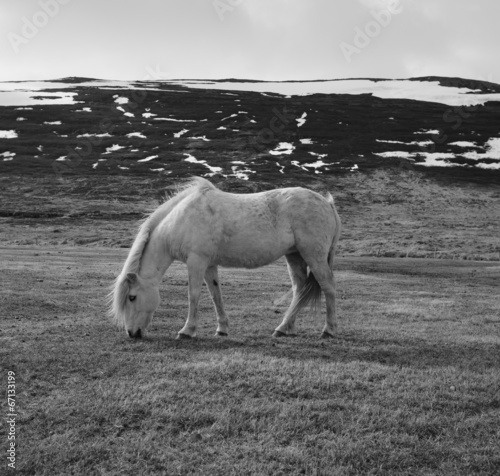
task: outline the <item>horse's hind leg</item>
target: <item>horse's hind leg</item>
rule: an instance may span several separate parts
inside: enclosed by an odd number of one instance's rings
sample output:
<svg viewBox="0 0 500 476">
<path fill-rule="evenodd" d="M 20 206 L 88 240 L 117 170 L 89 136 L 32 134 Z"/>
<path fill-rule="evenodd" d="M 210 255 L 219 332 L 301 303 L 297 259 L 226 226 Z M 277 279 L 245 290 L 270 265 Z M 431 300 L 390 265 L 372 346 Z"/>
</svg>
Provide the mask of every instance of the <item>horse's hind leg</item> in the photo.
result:
<svg viewBox="0 0 500 476">
<path fill-rule="evenodd" d="M 183 328 L 178 333 L 178 339 L 196 337 L 197 322 L 198 304 L 205 272 L 207 268 L 207 264 L 203 260 L 196 256 L 188 258 L 187 262 L 188 272 L 188 284 L 189 306 L 188 318 Z"/>
<path fill-rule="evenodd" d="M 300 291 L 303 287 L 307 277 L 307 267 L 306 263 L 299 253 L 294 253 L 285 256 L 287 261 L 287 265 L 292 283 L 293 299 L 281 323 L 275 330 L 273 334 L 276 337 L 296 335 L 295 320 L 300 308 L 298 305 Z"/>
<path fill-rule="evenodd" d="M 213 301 L 215 307 L 218 325 L 216 332 L 216 336 L 228 336 L 228 320 L 224 308 L 220 287 L 220 283 L 218 275 L 218 269 L 216 265 L 208 268 L 205 273 L 205 280 Z"/>
<path fill-rule="evenodd" d="M 319 284 L 325 296 L 326 304 L 326 320 L 321 337 L 326 338 L 335 336 L 337 333 L 336 306 L 336 295 L 334 275 L 328 264 L 327 259 L 323 260 L 319 262 L 315 260 L 307 263 L 316 280 Z"/>
</svg>

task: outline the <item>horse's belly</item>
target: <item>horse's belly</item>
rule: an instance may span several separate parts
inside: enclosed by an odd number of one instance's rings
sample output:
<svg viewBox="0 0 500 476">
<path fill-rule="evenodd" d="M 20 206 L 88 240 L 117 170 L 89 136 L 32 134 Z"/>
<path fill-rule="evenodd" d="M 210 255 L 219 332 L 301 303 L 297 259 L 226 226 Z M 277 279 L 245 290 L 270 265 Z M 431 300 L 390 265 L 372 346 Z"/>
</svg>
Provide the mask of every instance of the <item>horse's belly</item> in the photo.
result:
<svg viewBox="0 0 500 476">
<path fill-rule="evenodd" d="M 225 241 L 218 254 L 217 259 L 217 264 L 226 267 L 235 267 L 254 268 L 264 266 L 275 261 L 284 255 L 295 251 L 293 235 L 289 234 L 278 236 L 272 233 L 259 236 L 254 235 L 248 236 L 235 236 Z"/>
</svg>

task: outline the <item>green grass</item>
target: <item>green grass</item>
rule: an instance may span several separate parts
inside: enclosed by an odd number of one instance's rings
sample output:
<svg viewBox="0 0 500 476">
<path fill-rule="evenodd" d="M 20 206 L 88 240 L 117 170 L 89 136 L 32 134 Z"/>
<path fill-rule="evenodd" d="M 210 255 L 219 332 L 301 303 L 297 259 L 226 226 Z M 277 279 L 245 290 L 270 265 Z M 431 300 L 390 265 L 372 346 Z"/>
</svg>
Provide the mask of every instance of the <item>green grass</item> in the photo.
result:
<svg viewBox="0 0 500 476">
<path fill-rule="evenodd" d="M 283 262 L 258 270 L 223 270 L 222 287 L 231 326 L 229 339 L 214 338 L 215 318 L 207 291 L 202 295 L 199 338 L 186 342 L 173 339 L 186 317 L 186 270 L 174 265 L 162 288 L 163 301 L 146 340 L 133 341 L 112 326 L 103 313 L 106 288 L 124 258 L 124 250 L 69 248 L 60 250 L 3 248 L 5 284 L 2 289 L 2 377 L 5 382 L 7 369 L 16 371 L 18 412 L 18 474 L 55 475 L 149 475 L 269 475 L 442 474 L 447 475 L 498 474 L 500 467 L 499 445 L 500 371 L 499 306 L 496 289 L 499 272 L 497 263 L 363 258 L 339 258 L 337 273 L 340 321 L 339 337 L 326 341 L 319 339 L 321 322 L 305 318 L 299 320 L 300 337 L 280 340 L 269 337 L 285 310 L 272 304 L 289 286 Z"/>
</svg>

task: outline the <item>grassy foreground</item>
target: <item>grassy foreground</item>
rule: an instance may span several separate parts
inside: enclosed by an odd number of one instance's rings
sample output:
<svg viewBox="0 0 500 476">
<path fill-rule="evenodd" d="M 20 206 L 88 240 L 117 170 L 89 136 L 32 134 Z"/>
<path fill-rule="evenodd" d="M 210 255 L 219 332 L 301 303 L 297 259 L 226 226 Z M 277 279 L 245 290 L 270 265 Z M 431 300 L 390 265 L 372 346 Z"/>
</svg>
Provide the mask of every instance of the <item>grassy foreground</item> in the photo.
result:
<svg viewBox="0 0 500 476">
<path fill-rule="evenodd" d="M 202 296 L 200 337 L 187 343 L 173 340 L 186 315 L 187 273 L 181 265 L 171 268 L 162 289 L 163 301 L 146 340 L 131 341 L 105 318 L 104 298 L 108 285 L 123 261 L 126 250 L 95 248 L 39 248 L 13 247 L 0 249 L 2 264 L 0 351 L 3 389 L 10 369 L 16 373 L 17 438 L 16 473 L 38 475 L 271 475 L 438 474 L 442 475 L 499 474 L 500 470 L 500 319 L 498 291 L 500 268 L 496 262 L 359 258 L 339 258 L 337 274 L 340 322 L 339 338 L 328 341 L 319 340 L 321 322 L 303 318 L 299 320 L 300 337 L 280 340 L 269 337 L 285 310 L 271 303 L 288 289 L 288 276 L 283 262 L 258 270 L 223 270 L 221 279 L 232 330 L 229 339 L 214 338 L 215 318 L 207 291 Z M 6 468 L 3 438 L 2 469 Z"/>
</svg>

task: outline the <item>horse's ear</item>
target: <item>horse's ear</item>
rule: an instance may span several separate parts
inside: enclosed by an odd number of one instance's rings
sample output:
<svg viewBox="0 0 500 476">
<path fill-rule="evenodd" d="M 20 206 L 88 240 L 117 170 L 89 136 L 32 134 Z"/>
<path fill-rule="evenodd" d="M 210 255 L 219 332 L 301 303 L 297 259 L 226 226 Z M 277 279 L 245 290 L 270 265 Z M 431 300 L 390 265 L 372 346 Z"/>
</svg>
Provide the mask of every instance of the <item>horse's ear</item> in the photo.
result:
<svg viewBox="0 0 500 476">
<path fill-rule="evenodd" d="M 126 278 L 127 281 L 131 284 L 133 284 L 137 282 L 137 274 L 135 273 L 127 273 Z"/>
</svg>

